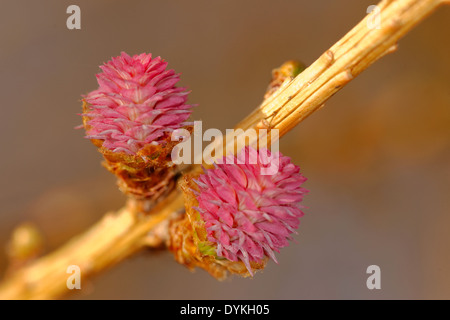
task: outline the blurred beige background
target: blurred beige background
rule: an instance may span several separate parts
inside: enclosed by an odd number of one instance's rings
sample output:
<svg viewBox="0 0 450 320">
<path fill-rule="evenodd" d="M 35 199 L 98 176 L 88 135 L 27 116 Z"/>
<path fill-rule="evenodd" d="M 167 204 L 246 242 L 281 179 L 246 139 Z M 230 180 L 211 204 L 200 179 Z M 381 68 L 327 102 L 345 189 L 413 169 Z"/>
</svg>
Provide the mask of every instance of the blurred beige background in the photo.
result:
<svg viewBox="0 0 450 320">
<path fill-rule="evenodd" d="M 279 265 L 272 263 L 253 279 L 232 279 L 220 284 L 200 269 L 194 273 L 177 264 L 168 252 L 142 253 L 82 285 L 82 290 L 70 298 L 93 299 L 386 299 L 450 299 L 450 8 L 442 8 L 400 42 L 399 51 L 379 61 L 331 99 L 324 107 L 281 140 L 281 151 L 302 167 L 310 193 L 305 200 L 307 207 L 295 242 L 278 254 Z M 44 231 L 48 252 L 97 221 L 107 211 L 119 208 L 124 199 L 115 186 L 115 179 L 100 166 L 100 155 L 74 126 L 80 124 L 80 95 L 97 88 L 95 76 L 100 64 L 123 51 L 133 54 L 147 52 L 162 56 L 182 77 L 182 84 L 191 88 L 190 102 L 199 104 L 192 119 L 203 120 L 203 127 L 230 128 L 261 102 L 272 69 L 288 59 L 299 59 L 309 64 L 364 17 L 367 7 L 376 2 L 363 0 L 305 1 L 284 0 L 98 1 L 2 0 L 0 8 L 0 88 L 1 106 L 0 129 L 0 245 L 4 248 L 12 229 L 23 221 L 33 221 Z M 366 288 L 366 268 L 373 264 L 380 265 L 382 274 L 382 289 L 371 291 Z M 82 30 L 68 30 L 66 9 L 71 3 L 81 6 Z M 0 273 L 7 267 L 4 253 L 0 257 Z"/>
</svg>

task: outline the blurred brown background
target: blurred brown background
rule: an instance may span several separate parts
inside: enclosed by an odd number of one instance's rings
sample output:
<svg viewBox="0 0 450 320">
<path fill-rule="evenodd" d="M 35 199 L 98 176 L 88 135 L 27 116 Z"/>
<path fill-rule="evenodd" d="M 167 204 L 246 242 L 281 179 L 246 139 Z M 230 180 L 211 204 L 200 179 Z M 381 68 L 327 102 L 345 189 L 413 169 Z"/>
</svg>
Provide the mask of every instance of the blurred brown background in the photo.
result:
<svg viewBox="0 0 450 320">
<path fill-rule="evenodd" d="M 305 200 L 307 207 L 295 242 L 278 255 L 279 265 L 272 263 L 253 279 L 232 279 L 221 284 L 200 269 L 193 273 L 177 264 L 169 253 L 140 254 L 82 285 L 82 290 L 70 298 L 95 299 L 298 299 L 318 298 L 385 299 L 450 299 L 450 8 L 441 8 L 400 42 L 399 51 L 379 61 L 331 99 L 323 109 L 313 115 L 282 139 L 280 149 L 302 168 L 310 193 Z M 4 247 L 13 228 L 23 221 L 33 221 L 44 231 L 48 252 L 90 226 L 107 211 L 118 209 L 125 200 L 115 186 L 115 179 L 100 166 L 100 155 L 74 126 L 80 124 L 80 95 L 97 88 L 95 76 L 100 64 L 123 51 L 133 54 L 149 51 L 168 60 L 170 68 L 182 73 L 182 84 L 191 88 L 190 102 L 199 104 L 192 119 L 203 120 L 203 127 L 230 128 L 261 102 L 272 69 L 288 59 L 300 59 L 308 65 L 364 17 L 367 7 L 376 2 L 359 0 L 309 1 L 230 0 L 154 1 L 48 1 L 2 0 L 0 8 L 0 88 L 1 106 L 0 129 L 0 246 Z M 366 289 L 366 268 L 373 263 L 382 267 L 381 290 Z M 82 30 L 68 30 L 66 9 L 71 3 L 81 6 Z M 0 273 L 6 269 L 6 255 L 0 254 Z"/>
</svg>

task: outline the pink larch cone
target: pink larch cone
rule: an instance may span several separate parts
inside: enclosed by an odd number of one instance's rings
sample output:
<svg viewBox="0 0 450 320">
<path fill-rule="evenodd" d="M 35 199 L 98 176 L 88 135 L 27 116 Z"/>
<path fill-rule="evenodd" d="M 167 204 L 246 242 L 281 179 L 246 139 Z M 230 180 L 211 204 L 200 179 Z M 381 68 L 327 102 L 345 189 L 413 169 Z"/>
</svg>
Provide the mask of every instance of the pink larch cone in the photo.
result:
<svg viewBox="0 0 450 320">
<path fill-rule="evenodd" d="M 220 164 L 215 164 L 214 168 L 207 169 L 190 182 L 185 182 L 184 190 L 188 200 L 186 206 L 188 217 L 193 229 L 193 238 L 200 256 L 216 256 L 216 262 L 230 261 L 243 264 L 252 276 L 254 269 L 259 269 L 264 266 L 267 257 L 271 258 L 276 261 L 274 252 L 278 252 L 283 247 L 287 246 L 292 233 L 298 228 L 299 218 L 303 215 L 301 202 L 307 190 L 300 186 L 307 180 L 301 175 L 299 167 L 292 164 L 289 158 L 277 153 L 272 154 L 266 149 L 257 151 L 250 147 L 245 147 L 237 157 L 230 156 L 222 160 Z M 262 169 L 268 166 L 271 160 L 278 160 L 278 170 L 272 175 L 264 175 Z"/>
<path fill-rule="evenodd" d="M 191 111 L 191 105 L 186 104 L 188 92 L 183 88 L 175 87 L 180 77 L 172 70 L 166 70 L 167 63 L 159 57 L 152 59 L 151 54 L 142 54 L 131 57 L 122 51 L 121 56 L 112 59 L 100 67 L 103 72 L 97 75 L 99 88 L 84 97 L 90 109 L 82 115 L 88 119 L 87 138 L 103 140 L 102 146 L 112 151 L 135 155 L 146 145 L 164 143 L 171 132 L 185 125 L 184 121 L 189 118 Z"/>
<path fill-rule="evenodd" d="M 166 70 L 167 63 L 159 57 L 153 59 L 150 53 L 131 56 L 123 52 L 120 57 L 115 57 L 100 67 L 103 72 L 97 75 L 99 88 L 89 93 L 83 100 L 83 121 L 87 136 L 99 149 L 106 161 L 104 166 L 119 177 L 119 187 L 126 193 L 134 195 L 139 198 L 154 198 L 160 195 L 171 183 L 174 173 L 170 159 L 170 154 L 173 147 L 177 142 L 172 142 L 170 138 L 173 131 L 182 127 L 189 128 L 189 124 L 185 122 L 191 114 L 192 106 L 186 103 L 188 92 L 184 89 L 176 86 L 180 76 L 172 70 Z"/>
</svg>

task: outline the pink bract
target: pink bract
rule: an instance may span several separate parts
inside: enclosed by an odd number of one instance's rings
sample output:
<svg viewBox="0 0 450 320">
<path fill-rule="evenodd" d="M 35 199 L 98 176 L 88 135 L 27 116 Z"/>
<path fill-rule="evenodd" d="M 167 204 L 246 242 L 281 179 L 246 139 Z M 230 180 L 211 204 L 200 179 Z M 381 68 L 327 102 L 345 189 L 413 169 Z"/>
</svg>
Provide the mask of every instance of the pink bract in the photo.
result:
<svg viewBox="0 0 450 320">
<path fill-rule="evenodd" d="M 141 148 L 150 143 L 159 144 L 167 138 L 173 130 L 183 127 L 192 112 L 192 105 L 186 104 L 188 92 L 183 88 L 175 87 L 179 79 L 179 74 L 175 74 L 174 70 L 166 70 L 167 63 L 159 57 L 152 59 L 151 54 L 142 54 L 131 57 L 123 51 L 119 57 L 115 57 L 100 67 L 104 72 L 97 74 L 98 89 L 89 93 L 85 98 L 90 110 L 82 115 L 89 118 L 86 138 L 103 140 L 103 147 L 116 152 L 123 152 L 129 154 L 136 154 Z"/>
<path fill-rule="evenodd" d="M 307 190 L 300 186 L 307 180 L 300 172 L 300 168 L 291 163 L 290 158 L 278 153 L 272 153 L 266 149 L 256 150 L 250 147 L 244 147 L 237 157 L 232 156 L 224 157 L 220 164 L 215 164 L 214 168 L 205 170 L 203 174 L 195 181 L 199 187 L 200 192 L 196 194 L 199 205 L 196 209 L 200 214 L 205 223 L 208 239 L 217 245 L 216 252 L 218 256 L 224 257 L 232 261 L 242 260 L 248 269 L 252 274 L 249 261 L 261 261 L 266 255 L 276 261 L 274 251 L 279 252 L 280 248 L 287 246 L 291 235 L 299 225 L 299 218 L 304 215 L 300 203 Z M 278 160 L 278 171 L 272 175 L 262 175 L 261 170 L 269 165 L 273 160 Z"/>
</svg>

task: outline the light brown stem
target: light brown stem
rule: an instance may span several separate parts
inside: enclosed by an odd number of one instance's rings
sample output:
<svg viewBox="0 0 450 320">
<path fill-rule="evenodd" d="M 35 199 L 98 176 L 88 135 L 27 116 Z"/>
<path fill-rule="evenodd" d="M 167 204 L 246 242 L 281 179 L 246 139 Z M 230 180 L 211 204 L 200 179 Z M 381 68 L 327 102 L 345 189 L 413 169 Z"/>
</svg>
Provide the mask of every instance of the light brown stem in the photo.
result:
<svg viewBox="0 0 450 320">
<path fill-rule="evenodd" d="M 268 124 L 272 128 L 280 130 L 280 137 L 286 133 L 323 105 L 325 101 L 377 60 L 387 54 L 395 51 L 397 41 L 444 2 L 440 0 L 384 0 L 379 3 L 381 22 L 379 29 L 368 27 L 367 22 L 371 14 L 367 15 L 364 19 L 304 71 L 266 100 L 247 117 L 236 126 L 244 129 L 255 128 L 267 128 Z"/>
<path fill-rule="evenodd" d="M 86 232 L 72 240 L 54 252 L 38 260 L 32 264 L 18 271 L 2 283 L 0 291 L 0 299 L 47 299 L 56 297 L 70 292 L 66 283 L 69 276 L 66 269 L 73 264 L 81 269 L 81 278 L 86 279 L 114 265 L 147 245 L 145 240 L 149 232 L 175 212 L 184 206 L 178 190 L 174 190 L 167 198 L 160 202 L 148 213 L 143 215 L 134 210 L 134 206 L 128 205 L 115 212 L 106 214 L 101 220 Z"/>
<path fill-rule="evenodd" d="M 449 1 L 435 0 L 385 0 L 377 4 L 381 11 L 381 28 L 368 28 L 367 23 L 368 15 L 356 26 L 309 67 L 290 82 L 286 83 L 236 126 L 245 130 L 263 128 L 280 130 L 280 137 L 286 133 L 312 113 L 320 108 L 325 101 L 378 59 L 395 50 L 397 41 L 433 11 L 441 4 Z M 96 225 L 55 252 L 40 259 L 5 280 L 0 287 L 0 299 L 42 299 L 56 297 L 69 291 L 66 286 L 68 276 L 66 272 L 68 265 L 79 265 L 83 279 L 87 278 L 119 262 L 148 244 L 145 240 L 149 232 L 176 211 L 183 208 L 183 199 L 179 191 L 175 190 L 165 199 L 152 209 L 150 215 L 141 216 L 128 205 L 115 213 L 109 213 Z"/>
</svg>

